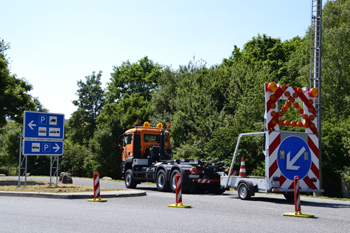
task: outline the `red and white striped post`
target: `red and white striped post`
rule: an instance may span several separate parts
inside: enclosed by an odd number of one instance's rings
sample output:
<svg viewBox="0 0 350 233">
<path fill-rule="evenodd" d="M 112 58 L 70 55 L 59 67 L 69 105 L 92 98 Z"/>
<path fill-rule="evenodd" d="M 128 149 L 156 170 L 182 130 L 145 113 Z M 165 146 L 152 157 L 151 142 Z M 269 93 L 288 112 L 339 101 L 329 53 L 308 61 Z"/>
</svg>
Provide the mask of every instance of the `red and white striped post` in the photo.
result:
<svg viewBox="0 0 350 233">
<path fill-rule="evenodd" d="M 301 209 L 300 194 L 300 189 L 299 178 L 300 177 L 296 176 L 294 178 L 294 192 L 295 208 L 295 213 L 301 214 L 299 213 L 301 213 Z"/>
<path fill-rule="evenodd" d="M 100 199 L 100 189 L 99 174 L 100 173 L 96 172 L 93 174 L 94 186 L 94 199 L 98 199 L 96 198 Z"/>
<path fill-rule="evenodd" d="M 182 200 L 182 178 L 180 173 L 178 173 L 175 178 L 176 178 L 176 205 L 183 205 Z"/>
<path fill-rule="evenodd" d="M 294 194 L 295 208 L 295 212 L 293 213 L 290 212 L 282 214 L 285 216 L 298 217 L 310 218 L 315 216 L 312 214 L 305 214 L 301 213 L 301 209 L 300 192 L 300 185 L 299 178 L 298 176 L 294 176 Z"/>
<path fill-rule="evenodd" d="M 176 192 L 175 190 L 176 196 L 175 194 L 176 200 L 176 204 L 171 204 L 167 206 L 169 207 L 186 208 L 188 208 L 192 206 L 190 205 L 183 205 L 182 200 L 182 177 L 180 173 L 176 174 L 175 178 Z"/>
<path fill-rule="evenodd" d="M 100 193 L 100 189 L 99 174 L 100 173 L 96 172 L 93 175 L 93 179 L 94 195 L 94 199 L 90 199 L 87 201 L 92 202 L 105 202 L 108 200 L 104 199 L 101 199 Z"/>
</svg>

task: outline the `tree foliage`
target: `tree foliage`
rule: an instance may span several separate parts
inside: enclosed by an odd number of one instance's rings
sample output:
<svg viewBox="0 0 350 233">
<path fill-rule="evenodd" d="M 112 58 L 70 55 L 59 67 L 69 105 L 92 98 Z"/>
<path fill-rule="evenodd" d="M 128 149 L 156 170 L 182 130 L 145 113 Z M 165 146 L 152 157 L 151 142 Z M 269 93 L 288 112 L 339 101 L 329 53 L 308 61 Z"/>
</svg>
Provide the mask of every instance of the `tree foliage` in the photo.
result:
<svg viewBox="0 0 350 233">
<path fill-rule="evenodd" d="M 9 67 L 9 63 L 6 57 L 5 51 L 9 49 L 10 45 L 0 38 L 0 127 L 5 126 L 7 117 L 8 118 L 20 123 L 23 121 L 23 111 L 28 110 L 34 110 L 38 107 L 39 108 L 43 108 L 38 100 L 33 99 L 31 95 L 27 93 L 34 88 L 24 79 L 17 78 L 16 74 L 11 74 Z"/>
<path fill-rule="evenodd" d="M 81 145 L 88 145 L 89 141 L 93 136 L 94 132 L 96 128 L 96 119 L 100 113 L 103 107 L 104 102 L 104 91 L 101 86 L 101 79 L 102 73 L 101 71 L 96 75 L 94 71 L 91 76 L 85 76 L 85 83 L 81 79 L 77 83 L 79 89 L 77 90 L 78 100 L 74 100 L 73 104 L 79 108 L 72 114 L 72 116 L 67 124 L 66 137 L 71 139 L 73 142 L 77 142 Z"/>
<path fill-rule="evenodd" d="M 20 133 L 22 129 L 21 125 L 13 121 L 9 121 L 1 128 L 0 129 L 0 161 L 6 166 L 11 166 L 17 164 L 18 164 L 19 149 L 20 137 Z"/>
<path fill-rule="evenodd" d="M 111 79 L 111 81 L 106 89 L 108 90 L 106 94 L 108 103 L 118 102 L 122 99 L 124 94 L 129 94 L 129 95 L 137 93 L 144 97 L 148 102 L 151 98 L 151 92 L 157 87 L 158 79 L 161 74 L 161 70 L 162 68 L 159 64 L 155 63 L 146 56 L 135 63 L 132 63 L 128 60 L 124 62 L 119 66 L 114 67 Z"/>
</svg>

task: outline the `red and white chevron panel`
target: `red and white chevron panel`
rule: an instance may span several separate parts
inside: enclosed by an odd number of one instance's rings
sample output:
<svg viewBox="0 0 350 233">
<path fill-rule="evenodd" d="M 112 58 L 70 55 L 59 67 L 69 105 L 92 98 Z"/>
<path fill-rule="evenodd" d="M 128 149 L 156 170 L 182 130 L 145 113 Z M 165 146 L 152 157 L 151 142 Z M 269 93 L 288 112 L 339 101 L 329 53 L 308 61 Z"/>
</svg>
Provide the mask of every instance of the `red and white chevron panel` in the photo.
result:
<svg viewBox="0 0 350 233">
<path fill-rule="evenodd" d="M 285 109 L 294 108 L 298 110 L 302 111 L 300 120 L 303 124 L 306 133 L 312 133 L 317 134 L 317 124 L 315 104 L 315 98 L 308 95 L 309 89 L 306 88 L 292 87 L 277 84 L 278 88 L 275 92 L 271 92 L 267 89 L 269 84 L 265 83 L 265 118 L 267 121 L 267 129 L 272 131 L 276 130 L 276 131 L 280 130 L 280 124 L 279 126 L 280 118 L 283 116 L 282 105 L 278 111 L 280 103 L 279 100 L 284 100 L 292 105 Z M 298 102 L 304 103 L 302 109 Z M 299 121 L 299 119 L 290 119 L 290 121 Z M 306 114 L 306 119 L 302 118 Z M 305 128 L 305 123 L 307 125 Z M 294 104 L 297 103 L 297 105 Z"/>
<path fill-rule="evenodd" d="M 268 156 L 269 166 L 268 177 L 270 184 L 273 177 L 279 177 L 280 185 L 280 189 L 287 190 L 293 190 L 293 180 L 289 180 L 284 176 L 279 168 L 277 160 L 278 152 L 279 147 L 281 143 L 281 134 L 284 132 L 270 131 L 269 138 L 269 152 Z M 305 177 L 300 177 L 300 187 L 302 191 L 308 189 L 312 189 L 316 190 L 320 188 L 319 183 L 319 161 L 318 154 L 319 156 L 318 149 L 318 137 L 312 134 L 308 134 L 308 139 L 306 143 L 309 147 L 311 154 L 311 166 L 309 171 Z M 317 180 L 316 182 L 312 182 L 310 178 L 316 178 Z"/>
<path fill-rule="evenodd" d="M 319 189 L 319 143 L 317 125 L 315 102 L 315 98 L 309 95 L 309 89 L 286 86 L 277 84 L 276 92 L 269 91 L 269 84 L 265 82 L 265 112 L 266 126 L 269 133 L 268 138 L 269 156 L 267 161 L 269 166 L 268 175 L 269 182 L 271 185 L 273 177 L 279 177 L 280 189 L 285 190 L 293 190 L 293 180 L 289 180 L 284 176 L 279 168 L 277 159 L 279 147 L 283 141 L 280 134 L 287 131 L 280 131 L 280 126 L 291 127 L 280 119 L 289 108 L 295 108 L 300 115 L 301 119 L 288 119 L 288 122 L 297 121 L 301 122 L 298 126 L 294 125 L 293 127 L 303 127 L 307 136 L 307 142 L 303 139 L 310 149 L 311 157 L 311 166 L 306 176 L 304 177 L 300 177 L 300 187 L 302 191 L 306 189 Z M 304 103 L 302 109 L 298 102 Z M 311 178 L 317 178 L 313 182 Z M 278 106 L 284 104 L 284 106 Z"/>
</svg>

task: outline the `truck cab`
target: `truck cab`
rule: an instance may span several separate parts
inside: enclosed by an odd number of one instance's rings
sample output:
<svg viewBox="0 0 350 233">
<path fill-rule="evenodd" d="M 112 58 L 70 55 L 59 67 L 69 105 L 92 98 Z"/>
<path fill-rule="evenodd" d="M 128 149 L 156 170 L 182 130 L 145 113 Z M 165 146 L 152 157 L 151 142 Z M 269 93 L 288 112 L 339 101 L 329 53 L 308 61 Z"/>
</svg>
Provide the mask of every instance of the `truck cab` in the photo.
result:
<svg viewBox="0 0 350 233">
<path fill-rule="evenodd" d="M 122 135 L 119 137 L 123 138 L 122 143 L 120 143 L 122 150 L 122 161 L 124 161 L 131 157 L 134 158 L 144 158 L 150 159 L 154 161 L 158 161 L 162 159 L 171 159 L 170 141 L 169 134 L 167 130 L 154 127 L 134 126 L 136 127 L 128 130 Z M 159 149 L 162 147 L 162 151 Z M 155 152 L 157 149 L 158 153 Z M 163 151 L 165 153 L 161 153 Z"/>
</svg>

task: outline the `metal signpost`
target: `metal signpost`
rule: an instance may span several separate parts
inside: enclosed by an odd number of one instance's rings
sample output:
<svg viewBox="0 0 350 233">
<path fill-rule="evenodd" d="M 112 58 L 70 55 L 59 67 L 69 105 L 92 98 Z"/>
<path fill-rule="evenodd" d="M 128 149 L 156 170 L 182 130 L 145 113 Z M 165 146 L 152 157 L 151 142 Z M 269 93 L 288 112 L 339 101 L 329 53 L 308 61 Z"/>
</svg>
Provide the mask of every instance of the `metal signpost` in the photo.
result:
<svg viewBox="0 0 350 233">
<path fill-rule="evenodd" d="M 18 181 L 18 186 L 20 186 L 21 174 L 21 170 L 24 170 L 25 176 L 25 184 L 26 186 L 27 174 L 27 156 L 34 155 L 50 155 L 50 187 L 52 182 L 52 169 L 56 169 L 54 175 L 56 174 L 56 188 L 58 181 L 58 174 L 59 156 L 63 155 L 63 151 L 64 143 L 63 145 L 64 133 L 64 114 L 59 114 L 38 112 L 34 112 L 24 111 L 23 132 L 23 136 L 24 140 L 22 145 L 22 132 L 20 138 L 19 166 Z M 53 156 L 57 156 L 54 159 L 56 161 L 56 167 L 53 167 L 53 160 Z M 25 158 L 25 163 L 24 168 L 21 167 Z M 25 156 L 21 159 L 22 154 Z"/>
</svg>

